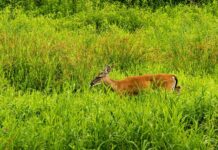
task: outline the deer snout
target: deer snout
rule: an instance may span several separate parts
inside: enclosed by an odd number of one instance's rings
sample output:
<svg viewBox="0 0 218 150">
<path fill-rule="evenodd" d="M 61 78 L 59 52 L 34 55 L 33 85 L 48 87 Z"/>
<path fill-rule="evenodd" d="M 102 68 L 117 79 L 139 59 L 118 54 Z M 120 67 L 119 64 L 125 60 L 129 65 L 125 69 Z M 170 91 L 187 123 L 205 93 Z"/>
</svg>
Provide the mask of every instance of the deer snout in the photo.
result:
<svg viewBox="0 0 218 150">
<path fill-rule="evenodd" d="M 94 86 L 94 82 L 91 82 L 90 84 L 90 88 Z"/>
</svg>

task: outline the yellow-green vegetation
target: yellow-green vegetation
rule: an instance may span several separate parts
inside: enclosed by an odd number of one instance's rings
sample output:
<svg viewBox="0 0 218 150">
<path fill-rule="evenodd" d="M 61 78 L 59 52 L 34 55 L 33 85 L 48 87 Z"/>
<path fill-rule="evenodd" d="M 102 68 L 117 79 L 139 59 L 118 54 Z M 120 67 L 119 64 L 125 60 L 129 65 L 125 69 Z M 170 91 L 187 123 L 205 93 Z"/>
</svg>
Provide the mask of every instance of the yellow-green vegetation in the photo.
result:
<svg viewBox="0 0 218 150">
<path fill-rule="evenodd" d="M 21 8 L 15 8 L 7 7 L 0 11 L 0 149 L 174 149 L 218 149 L 218 3 L 214 2 L 203 6 L 189 5 L 165 6 L 154 10 L 136 7 L 129 7 L 118 4 L 106 4 L 98 9 L 89 9 L 75 13 L 71 15 L 58 16 L 54 14 L 39 15 L 40 10 L 36 11 L 25 11 Z M 110 75 L 114 79 L 121 79 L 126 76 L 150 73 L 172 73 L 177 75 L 182 90 L 179 95 L 159 90 L 155 91 L 145 91 L 136 96 L 121 96 L 100 85 L 90 90 L 89 84 L 95 75 L 108 64 L 113 64 L 114 68 Z"/>
</svg>

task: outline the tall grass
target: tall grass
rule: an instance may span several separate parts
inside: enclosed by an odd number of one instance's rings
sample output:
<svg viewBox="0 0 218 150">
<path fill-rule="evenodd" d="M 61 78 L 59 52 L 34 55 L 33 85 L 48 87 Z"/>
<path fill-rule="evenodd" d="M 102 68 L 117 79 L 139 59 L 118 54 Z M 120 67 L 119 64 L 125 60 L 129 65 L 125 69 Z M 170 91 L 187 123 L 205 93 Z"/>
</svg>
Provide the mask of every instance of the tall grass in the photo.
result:
<svg viewBox="0 0 218 150">
<path fill-rule="evenodd" d="M 201 7 L 180 5 L 176 7 L 163 7 L 154 12 L 137 8 L 127 8 L 114 5 L 108 5 L 98 10 L 81 12 L 74 15 L 55 19 L 52 14 L 43 16 L 34 16 L 34 12 L 26 14 L 22 9 L 13 9 L 13 15 L 8 7 L 0 12 L 0 140 L 0 149 L 217 149 L 218 145 L 218 97 L 217 93 L 218 55 L 218 34 L 217 3 Z M 111 74 L 112 79 L 120 79 L 129 75 L 139 75 L 147 73 L 172 73 L 176 74 L 182 87 L 181 95 L 159 91 L 145 91 L 133 97 L 119 95 L 102 86 L 89 90 L 89 81 L 107 64 L 113 64 L 114 68 Z"/>
<path fill-rule="evenodd" d="M 104 92 L 95 90 L 91 92 L 86 90 L 82 93 L 73 94 L 70 90 L 60 94 L 54 94 L 50 96 L 46 96 L 39 92 L 29 93 L 22 94 L 11 89 L 2 92 L 0 116 L 1 123 L 0 142 L 1 149 L 17 149 L 21 148 L 28 149 L 84 149 L 147 149 L 151 148 L 158 149 L 216 149 L 218 143 L 217 138 L 217 99 L 216 86 L 212 89 L 206 84 L 199 84 L 202 79 L 193 78 L 195 79 L 191 87 L 183 86 L 184 90 L 180 96 L 169 93 L 159 92 L 149 93 L 143 93 L 135 97 L 120 97 L 114 93 L 109 92 L 105 93 Z M 191 78 L 181 78 L 181 80 L 185 79 L 191 82 Z M 210 82 L 211 80 L 204 78 L 205 81 Z M 196 83 L 200 86 L 198 89 Z"/>
<path fill-rule="evenodd" d="M 56 20 L 45 17 L 35 17 L 27 16 L 19 10 L 16 11 L 16 17 L 11 20 L 9 11 L 6 10 L 1 13 L 1 45 L 0 49 L 1 57 L 1 64 L 3 69 L 4 75 L 9 81 L 13 85 L 17 88 L 23 90 L 27 89 L 46 90 L 56 89 L 61 91 L 63 84 L 68 83 L 76 88 L 80 88 L 87 84 L 90 79 L 102 68 L 107 64 L 114 64 L 116 69 L 122 71 L 126 76 L 130 72 L 137 74 L 136 67 L 140 70 L 145 70 L 139 73 L 152 72 L 166 72 L 179 71 L 194 75 L 217 74 L 217 63 L 218 59 L 217 47 L 218 43 L 217 36 L 217 16 L 206 9 L 184 6 L 180 6 L 175 8 L 157 11 L 156 13 L 141 10 L 112 8 L 108 7 L 98 13 L 85 13 L 79 14 L 73 17 L 69 17 Z M 158 68 L 158 70 L 151 71 L 151 68 Z"/>
</svg>

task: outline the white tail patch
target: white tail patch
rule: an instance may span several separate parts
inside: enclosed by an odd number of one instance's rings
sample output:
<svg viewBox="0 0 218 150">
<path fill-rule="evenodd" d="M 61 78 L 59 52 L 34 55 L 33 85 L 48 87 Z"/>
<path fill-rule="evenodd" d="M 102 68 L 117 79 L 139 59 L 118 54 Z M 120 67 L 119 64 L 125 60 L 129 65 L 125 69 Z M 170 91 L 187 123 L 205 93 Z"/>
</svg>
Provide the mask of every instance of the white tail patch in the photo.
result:
<svg viewBox="0 0 218 150">
<path fill-rule="evenodd" d="M 175 77 L 173 75 L 172 79 L 173 77 L 174 83 L 172 85 L 172 90 L 174 91 L 176 87 L 177 82 Z"/>
</svg>

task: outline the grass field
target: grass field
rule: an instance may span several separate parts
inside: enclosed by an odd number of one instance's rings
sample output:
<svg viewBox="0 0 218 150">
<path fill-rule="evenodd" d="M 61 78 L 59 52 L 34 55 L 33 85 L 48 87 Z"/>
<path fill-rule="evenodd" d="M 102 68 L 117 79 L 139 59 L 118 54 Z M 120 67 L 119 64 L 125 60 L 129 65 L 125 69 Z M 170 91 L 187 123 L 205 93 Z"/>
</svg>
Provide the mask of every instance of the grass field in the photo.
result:
<svg viewBox="0 0 218 150">
<path fill-rule="evenodd" d="M 52 15 L 37 15 L 33 12 L 25 12 L 21 9 L 12 9 L 6 8 L 0 12 L 0 149 L 174 149 L 207 149 L 214 150 L 218 148 L 218 28 L 218 4 L 214 3 L 199 7 L 195 5 L 180 5 L 173 7 L 161 7 L 155 11 L 143 9 L 122 7 L 111 4 L 99 10 L 79 12 L 72 16 L 56 17 Z M 112 79 L 120 79 L 132 75 L 140 75 L 148 73 L 169 73 L 176 74 L 182 89 L 180 95 L 159 90 L 155 91 L 144 91 L 136 96 L 121 96 L 100 85 L 90 90 L 89 85 L 94 76 L 108 64 L 113 64 L 114 67 L 110 75 Z"/>
</svg>

